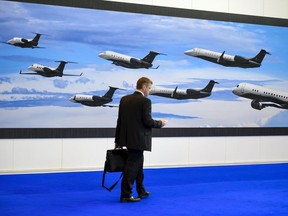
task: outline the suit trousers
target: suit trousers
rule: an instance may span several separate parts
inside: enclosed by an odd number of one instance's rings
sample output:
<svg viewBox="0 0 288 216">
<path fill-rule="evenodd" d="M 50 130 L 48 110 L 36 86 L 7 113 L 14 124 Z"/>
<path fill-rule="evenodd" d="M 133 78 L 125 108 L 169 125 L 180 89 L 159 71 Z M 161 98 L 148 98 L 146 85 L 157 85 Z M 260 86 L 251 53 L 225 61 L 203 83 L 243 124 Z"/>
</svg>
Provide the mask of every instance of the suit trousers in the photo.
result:
<svg viewBox="0 0 288 216">
<path fill-rule="evenodd" d="M 144 152 L 145 151 L 141 150 L 128 149 L 128 157 L 127 162 L 121 184 L 121 197 L 126 198 L 132 196 L 132 191 L 135 180 L 136 182 L 136 188 L 138 195 L 139 195 L 145 192 L 145 189 L 143 184 L 144 178 L 143 168 L 144 158 Z"/>
</svg>

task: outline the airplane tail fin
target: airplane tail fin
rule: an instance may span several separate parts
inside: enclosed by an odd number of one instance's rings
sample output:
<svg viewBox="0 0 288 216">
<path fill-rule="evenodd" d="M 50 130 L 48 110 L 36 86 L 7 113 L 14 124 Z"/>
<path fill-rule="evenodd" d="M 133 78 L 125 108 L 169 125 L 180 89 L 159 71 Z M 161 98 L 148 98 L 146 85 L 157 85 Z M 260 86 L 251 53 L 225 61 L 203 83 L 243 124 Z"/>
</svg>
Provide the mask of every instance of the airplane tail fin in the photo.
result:
<svg viewBox="0 0 288 216">
<path fill-rule="evenodd" d="M 63 72 L 65 65 L 69 62 L 63 61 L 57 61 L 55 62 L 60 62 L 60 63 L 56 70 L 57 70 L 63 74 Z"/>
<path fill-rule="evenodd" d="M 263 49 L 256 55 L 256 56 L 250 59 L 251 60 L 256 62 L 260 64 L 263 60 L 266 54 L 272 55 L 270 53 Z"/>
<path fill-rule="evenodd" d="M 150 51 L 148 55 L 147 55 L 141 60 L 148 62 L 148 63 L 152 63 L 156 56 L 160 54 L 160 53 L 154 51 Z"/>
<path fill-rule="evenodd" d="M 37 35 L 32 39 L 34 40 L 31 40 L 37 44 L 38 44 L 38 42 L 42 34 L 36 33 L 33 33 Z"/>
<path fill-rule="evenodd" d="M 202 92 L 206 92 L 211 93 L 212 90 L 215 84 L 219 84 L 219 83 L 213 80 L 210 80 L 206 87 L 201 90 Z"/>
<path fill-rule="evenodd" d="M 76 63 L 78 62 L 66 61 L 61 60 L 63 61 L 54 61 L 56 62 L 60 62 L 60 63 L 57 68 L 56 70 L 57 70 L 62 73 L 63 76 L 63 72 L 66 64 L 69 63 Z"/>
<path fill-rule="evenodd" d="M 118 89 L 120 88 L 118 88 L 109 86 L 109 90 L 107 91 L 103 97 L 107 98 L 112 99 L 113 96 L 115 91 Z"/>
</svg>

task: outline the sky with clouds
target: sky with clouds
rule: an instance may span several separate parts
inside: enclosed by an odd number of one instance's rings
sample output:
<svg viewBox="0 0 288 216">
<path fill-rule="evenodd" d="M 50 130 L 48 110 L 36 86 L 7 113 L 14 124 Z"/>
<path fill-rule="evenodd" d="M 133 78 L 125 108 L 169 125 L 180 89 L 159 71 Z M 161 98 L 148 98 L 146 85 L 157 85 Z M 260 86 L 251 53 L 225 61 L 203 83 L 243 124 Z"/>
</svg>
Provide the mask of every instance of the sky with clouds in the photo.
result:
<svg viewBox="0 0 288 216">
<path fill-rule="evenodd" d="M 211 97 L 197 100 L 178 100 L 153 96 L 149 96 L 153 104 L 152 109 L 154 118 L 168 118 L 168 127 L 288 127 L 288 111 L 269 107 L 260 111 L 252 109 L 250 105 L 251 101 L 234 95 L 231 91 L 238 83 L 243 82 L 253 83 L 280 90 L 287 91 L 288 79 L 288 50 L 284 48 L 287 43 L 288 29 L 284 27 L 268 26 L 162 16 L 76 8 L 12 2 L 0 1 L 0 41 L 5 42 L 14 37 L 33 38 L 35 32 L 45 34 L 40 39 L 39 46 L 45 48 L 37 49 L 24 49 L 0 43 L 0 128 L 67 127 L 115 127 L 118 109 L 106 107 L 87 107 L 80 104 L 70 102 L 69 98 L 77 94 L 104 95 L 111 85 L 126 90 L 117 90 L 114 95 L 112 104 L 117 106 L 121 97 L 134 91 L 137 79 L 142 76 L 147 76 L 152 79 L 156 86 L 181 89 L 194 88 L 198 89 L 202 88 L 212 79 L 220 83 L 214 86 Z M 265 57 L 260 68 L 253 68 L 247 69 L 226 67 L 186 55 L 183 52 L 196 47 L 247 57 L 253 57 L 263 48 L 272 54 Z M 98 53 L 110 50 L 142 59 L 151 50 L 166 54 L 157 56 L 153 62 L 154 66 L 160 65 L 159 69 L 129 69 L 117 66 L 108 61 L 98 57 Z M 83 73 L 82 77 L 61 77 L 47 78 L 39 76 L 19 75 L 20 70 L 28 72 L 27 67 L 35 63 L 57 68 L 59 60 L 78 62 L 65 65 L 65 73 L 78 74 Z"/>
</svg>

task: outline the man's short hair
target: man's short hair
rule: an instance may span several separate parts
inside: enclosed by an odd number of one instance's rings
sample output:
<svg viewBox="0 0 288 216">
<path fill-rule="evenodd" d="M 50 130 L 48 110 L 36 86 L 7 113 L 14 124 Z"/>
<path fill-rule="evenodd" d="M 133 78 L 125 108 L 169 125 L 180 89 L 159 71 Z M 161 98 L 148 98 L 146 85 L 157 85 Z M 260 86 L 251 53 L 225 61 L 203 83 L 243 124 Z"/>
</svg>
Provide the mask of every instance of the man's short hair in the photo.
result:
<svg viewBox="0 0 288 216">
<path fill-rule="evenodd" d="M 145 85 L 151 84 L 152 85 L 153 84 L 152 80 L 148 79 L 150 78 L 144 77 L 140 77 L 142 78 L 138 79 L 136 88 L 138 89 L 142 89 L 142 86 Z"/>
</svg>

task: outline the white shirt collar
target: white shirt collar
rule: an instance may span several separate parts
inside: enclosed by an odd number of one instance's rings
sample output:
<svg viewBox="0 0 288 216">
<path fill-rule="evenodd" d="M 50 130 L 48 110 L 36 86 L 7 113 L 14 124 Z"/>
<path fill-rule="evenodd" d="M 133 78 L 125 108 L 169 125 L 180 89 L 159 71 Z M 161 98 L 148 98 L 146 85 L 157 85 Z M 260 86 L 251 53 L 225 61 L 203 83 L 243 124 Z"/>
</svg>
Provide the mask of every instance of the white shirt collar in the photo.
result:
<svg viewBox="0 0 288 216">
<path fill-rule="evenodd" d="M 144 93 L 139 90 L 136 89 L 135 91 L 139 92 L 144 96 L 145 96 Z"/>
</svg>

